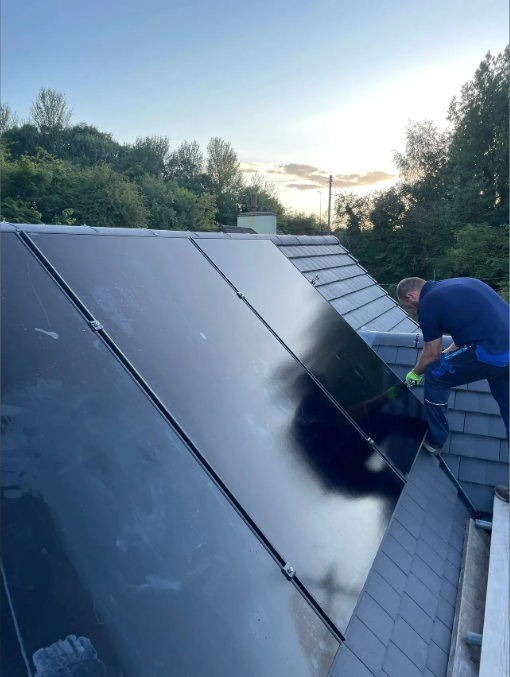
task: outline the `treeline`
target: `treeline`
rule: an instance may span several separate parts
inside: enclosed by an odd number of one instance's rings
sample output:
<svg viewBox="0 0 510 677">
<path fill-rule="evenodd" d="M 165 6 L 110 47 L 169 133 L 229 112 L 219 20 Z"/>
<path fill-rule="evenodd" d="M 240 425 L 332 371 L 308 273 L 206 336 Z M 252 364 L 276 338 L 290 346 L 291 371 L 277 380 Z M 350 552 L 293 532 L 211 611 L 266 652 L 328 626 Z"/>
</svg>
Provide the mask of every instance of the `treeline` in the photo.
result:
<svg viewBox="0 0 510 677">
<path fill-rule="evenodd" d="M 232 145 L 221 138 L 212 138 L 204 152 L 196 142 L 185 141 L 173 150 L 167 137 L 140 137 L 132 144 L 119 144 L 111 135 L 85 123 L 71 125 L 72 112 L 63 94 L 43 87 L 32 104 L 29 120 L 23 124 L 6 103 L 0 106 L 2 190 L 1 218 L 14 223 L 83 224 L 107 227 L 136 227 L 198 231 L 217 230 L 219 224 L 235 225 L 238 212 L 249 211 L 251 193 L 257 193 L 259 211 L 274 211 L 280 233 L 314 234 L 320 231 L 317 217 L 285 210 L 272 185 L 256 174 L 246 181 Z M 343 193 L 337 198 L 333 216 L 335 233 L 377 281 L 393 293 L 398 280 L 411 274 L 430 279 L 469 275 L 481 278 L 508 299 L 509 147 L 509 48 L 497 57 L 486 55 L 471 81 L 464 86 L 459 100 L 453 99 L 448 112 L 449 130 L 441 134 L 431 120 L 408 125 L 405 149 L 393 155 L 401 177 L 392 188 L 362 196 Z"/>
<path fill-rule="evenodd" d="M 379 283 L 388 285 L 389 293 L 394 293 L 395 285 L 401 278 L 412 275 L 430 279 L 442 279 L 454 276 L 473 276 L 484 280 L 508 300 L 509 256 L 509 48 L 497 57 L 489 55 L 481 62 L 472 81 L 463 86 L 459 100 L 453 98 L 448 114 L 450 129 L 442 134 L 431 121 L 408 125 L 405 150 L 393 155 L 401 177 L 393 188 L 362 197 L 344 193 L 336 202 L 336 218 L 340 239 Z"/>
<path fill-rule="evenodd" d="M 251 193 L 257 193 L 259 211 L 271 211 L 277 214 L 278 229 L 285 233 L 314 233 L 319 229 L 316 217 L 286 210 L 276 195 L 274 187 L 257 174 L 248 181 L 244 178 L 237 155 L 231 144 L 220 138 L 211 138 L 204 154 L 198 143 L 185 141 L 172 151 L 168 137 L 156 136 L 140 137 L 132 144 L 120 144 L 111 135 L 85 123 L 71 125 L 72 112 L 63 94 L 53 90 L 42 88 L 31 106 L 29 120 L 23 124 L 7 103 L 0 106 L 2 190 L 1 213 L 3 219 L 14 223 L 85 224 L 101 227 L 128 227 L 200 231 L 217 230 L 219 224 L 235 225 L 238 213 L 249 210 Z"/>
</svg>

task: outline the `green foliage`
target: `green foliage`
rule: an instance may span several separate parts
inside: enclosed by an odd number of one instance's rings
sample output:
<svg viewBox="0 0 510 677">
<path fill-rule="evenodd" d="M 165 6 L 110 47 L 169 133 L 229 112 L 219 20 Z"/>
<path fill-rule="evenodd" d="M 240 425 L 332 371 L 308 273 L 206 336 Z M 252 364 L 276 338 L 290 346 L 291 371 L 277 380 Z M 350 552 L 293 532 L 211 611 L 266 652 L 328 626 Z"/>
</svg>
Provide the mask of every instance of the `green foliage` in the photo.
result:
<svg viewBox="0 0 510 677">
<path fill-rule="evenodd" d="M 283 234 L 304 235 L 316 235 L 320 230 L 320 224 L 317 216 L 313 214 L 306 214 L 305 212 L 296 210 L 291 210 L 286 213 L 285 218 L 281 229 Z"/>
<path fill-rule="evenodd" d="M 508 197 L 509 193 L 508 148 L 509 144 L 508 107 L 509 49 L 495 58 L 489 54 L 479 66 L 472 81 L 463 86 L 460 101 L 454 99 L 449 109 L 450 131 L 441 134 L 431 120 L 407 126 L 405 150 L 393 156 L 400 173 L 400 181 L 389 190 L 362 197 L 344 194 L 339 197 L 335 206 L 335 219 L 340 239 L 381 284 L 394 285 L 401 278 L 414 275 L 430 279 L 439 279 L 457 275 L 479 277 L 504 294 L 508 286 Z"/>
<path fill-rule="evenodd" d="M 508 224 L 498 227 L 490 226 L 486 224 L 475 225 L 468 225 L 458 231 L 455 235 L 455 246 L 447 253 L 452 265 L 453 273 L 458 276 L 469 276 L 476 277 L 495 286 L 503 283 L 508 276 L 509 264 L 509 228 Z"/>
</svg>

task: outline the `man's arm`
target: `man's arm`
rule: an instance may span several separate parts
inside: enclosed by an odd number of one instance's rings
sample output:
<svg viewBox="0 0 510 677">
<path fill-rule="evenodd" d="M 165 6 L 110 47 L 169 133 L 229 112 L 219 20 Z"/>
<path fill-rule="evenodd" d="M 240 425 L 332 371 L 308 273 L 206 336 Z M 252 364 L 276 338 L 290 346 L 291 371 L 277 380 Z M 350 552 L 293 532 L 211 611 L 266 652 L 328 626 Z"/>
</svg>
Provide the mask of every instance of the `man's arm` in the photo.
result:
<svg viewBox="0 0 510 677">
<path fill-rule="evenodd" d="M 417 364 L 412 371 L 418 376 L 422 376 L 427 365 L 440 358 L 442 345 L 442 337 L 429 342 L 425 342 L 420 358 Z"/>
<path fill-rule="evenodd" d="M 452 344 L 442 352 L 445 354 L 449 354 L 457 350 L 458 349 L 454 342 L 452 342 Z"/>
</svg>

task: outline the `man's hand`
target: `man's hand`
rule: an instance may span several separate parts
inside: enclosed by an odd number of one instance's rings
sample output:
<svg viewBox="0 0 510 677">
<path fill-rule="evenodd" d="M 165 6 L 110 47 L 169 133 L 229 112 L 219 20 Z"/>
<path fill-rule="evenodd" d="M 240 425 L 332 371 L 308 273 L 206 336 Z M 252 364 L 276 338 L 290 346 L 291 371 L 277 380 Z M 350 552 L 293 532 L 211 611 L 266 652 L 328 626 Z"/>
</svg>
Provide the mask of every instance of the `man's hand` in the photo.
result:
<svg viewBox="0 0 510 677">
<path fill-rule="evenodd" d="M 405 382 L 408 387 L 412 387 L 420 384 L 423 378 L 423 376 L 422 375 L 418 375 L 413 371 L 412 371 L 408 373 L 406 377 Z"/>
</svg>

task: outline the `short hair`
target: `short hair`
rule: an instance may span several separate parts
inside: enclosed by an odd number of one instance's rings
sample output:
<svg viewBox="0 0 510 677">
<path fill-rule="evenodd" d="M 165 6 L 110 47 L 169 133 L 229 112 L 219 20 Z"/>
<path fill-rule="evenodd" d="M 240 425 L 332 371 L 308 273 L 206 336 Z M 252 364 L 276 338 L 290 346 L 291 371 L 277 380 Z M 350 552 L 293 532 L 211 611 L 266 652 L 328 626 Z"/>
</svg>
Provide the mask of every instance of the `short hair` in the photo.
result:
<svg viewBox="0 0 510 677">
<path fill-rule="evenodd" d="M 424 279 L 417 277 L 411 277 L 401 280 L 399 283 L 396 290 L 397 297 L 400 299 L 405 299 L 408 293 L 414 291 L 420 290 L 427 283 Z"/>
</svg>

